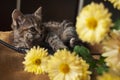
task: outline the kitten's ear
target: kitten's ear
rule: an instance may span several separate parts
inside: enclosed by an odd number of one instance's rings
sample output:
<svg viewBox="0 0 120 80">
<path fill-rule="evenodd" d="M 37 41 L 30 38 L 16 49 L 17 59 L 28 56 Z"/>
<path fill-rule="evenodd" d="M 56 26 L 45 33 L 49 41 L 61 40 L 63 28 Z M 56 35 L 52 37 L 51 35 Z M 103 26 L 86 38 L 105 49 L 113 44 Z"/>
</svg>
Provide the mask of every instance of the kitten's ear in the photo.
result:
<svg viewBox="0 0 120 80">
<path fill-rule="evenodd" d="M 12 15 L 13 25 L 17 25 L 17 20 L 20 20 L 21 16 L 22 18 L 23 16 L 22 12 L 16 9 L 12 12 Z"/>
<path fill-rule="evenodd" d="M 43 18 L 42 17 L 42 7 L 39 7 L 34 13 L 35 16 L 39 19 Z"/>
</svg>

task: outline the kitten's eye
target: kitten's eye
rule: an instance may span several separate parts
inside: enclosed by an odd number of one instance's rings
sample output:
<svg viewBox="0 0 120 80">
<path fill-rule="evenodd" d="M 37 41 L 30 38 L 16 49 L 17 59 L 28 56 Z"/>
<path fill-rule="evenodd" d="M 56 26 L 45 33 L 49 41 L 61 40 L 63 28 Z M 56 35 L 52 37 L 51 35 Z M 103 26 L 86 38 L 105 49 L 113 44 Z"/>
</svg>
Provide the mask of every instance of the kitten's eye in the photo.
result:
<svg viewBox="0 0 120 80">
<path fill-rule="evenodd" d="M 36 30 L 36 29 L 32 27 L 31 26 L 30 31 L 35 32 Z"/>
</svg>

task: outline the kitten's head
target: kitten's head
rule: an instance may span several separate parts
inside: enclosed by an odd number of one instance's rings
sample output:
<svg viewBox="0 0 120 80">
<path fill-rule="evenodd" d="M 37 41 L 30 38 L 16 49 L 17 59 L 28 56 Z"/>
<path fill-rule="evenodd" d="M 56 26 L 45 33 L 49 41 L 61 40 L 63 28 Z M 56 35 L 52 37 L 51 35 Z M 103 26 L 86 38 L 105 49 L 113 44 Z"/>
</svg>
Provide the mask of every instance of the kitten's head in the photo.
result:
<svg viewBox="0 0 120 80">
<path fill-rule="evenodd" d="M 14 39 L 20 39 L 18 38 L 24 39 L 21 41 L 24 41 L 28 46 L 28 47 L 34 43 L 32 42 L 39 40 L 39 41 L 43 40 L 44 27 L 42 25 L 41 27 L 42 17 L 42 11 L 41 7 L 37 9 L 33 14 L 29 14 L 25 15 L 20 11 L 15 9 L 12 14 L 12 20 L 13 20 L 12 24 L 11 28 L 12 27 L 14 34 Z"/>
</svg>

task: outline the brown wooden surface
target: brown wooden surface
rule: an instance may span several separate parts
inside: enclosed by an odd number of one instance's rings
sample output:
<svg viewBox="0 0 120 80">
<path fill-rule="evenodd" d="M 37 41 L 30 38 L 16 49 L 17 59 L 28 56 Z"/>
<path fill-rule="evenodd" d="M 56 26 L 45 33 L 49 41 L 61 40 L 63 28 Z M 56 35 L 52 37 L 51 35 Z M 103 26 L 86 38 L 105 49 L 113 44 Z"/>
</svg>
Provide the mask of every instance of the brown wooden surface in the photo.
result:
<svg viewBox="0 0 120 80">
<path fill-rule="evenodd" d="M 35 75 L 31 73 L 25 72 L 24 69 L 24 65 L 22 63 L 24 59 L 24 55 L 22 54 L 17 53 L 14 51 L 10 49 L 9 49 L 6 47 L 0 44 L 0 80 L 49 80 L 49 79 L 47 75 Z M 9 41 L 11 32 L 0 32 L 0 39 L 1 39 L 9 43 L 12 43 Z"/>
<path fill-rule="evenodd" d="M 96 54 L 102 54 L 103 52 L 102 45 L 100 44 L 95 44 L 93 45 L 89 45 L 89 49 L 90 49 L 92 55 L 96 55 L 94 54 L 98 55 Z"/>
</svg>

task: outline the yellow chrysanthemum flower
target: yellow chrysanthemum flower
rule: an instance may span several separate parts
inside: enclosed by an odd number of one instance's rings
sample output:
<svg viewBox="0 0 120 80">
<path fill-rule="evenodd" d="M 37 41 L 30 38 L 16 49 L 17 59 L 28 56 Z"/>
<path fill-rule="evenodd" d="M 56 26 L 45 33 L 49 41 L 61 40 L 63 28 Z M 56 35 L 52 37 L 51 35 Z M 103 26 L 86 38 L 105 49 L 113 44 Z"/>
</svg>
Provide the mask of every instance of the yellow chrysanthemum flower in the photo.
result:
<svg viewBox="0 0 120 80">
<path fill-rule="evenodd" d="M 89 77 L 90 72 L 88 71 L 89 65 L 81 58 L 76 55 L 74 54 L 76 53 L 71 53 L 71 52 L 65 49 L 63 50 L 59 50 L 53 55 L 55 56 L 51 56 L 50 60 L 48 62 L 48 74 L 51 80 L 90 80 L 90 75 Z"/>
<path fill-rule="evenodd" d="M 120 0 L 106 0 L 104 1 L 108 1 L 112 3 L 115 9 L 116 8 L 120 10 Z"/>
<path fill-rule="evenodd" d="M 110 37 L 106 37 L 108 38 L 102 42 L 103 47 L 104 51 L 105 52 L 101 55 L 107 58 L 104 60 L 106 61 L 108 66 L 117 73 L 120 74 L 120 31 L 113 30 L 112 32 L 111 30 Z"/>
<path fill-rule="evenodd" d="M 77 18 L 76 26 L 76 30 L 79 37 L 82 41 L 91 43 L 92 44 L 99 43 L 102 39 L 103 41 L 103 39 L 110 29 L 111 24 L 112 26 L 112 21 L 110 17 L 111 17 L 111 13 L 108 12 L 108 8 L 107 10 L 102 3 L 100 4 L 94 3 L 92 3 L 88 5 L 83 8 L 79 14 Z"/>
<path fill-rule="evenodd" d="M 118 75 L 113 74 L 108 72 L 109 73 L 105 73 L 101 76 L 100 77 L 99 75 L 97 80 L 120 80 L 120 76 Z"/>
<path fill-rule="evenodd" d="M 28 51 L 25 57 L 25 61 L 22 63 L 25 65 L 25 69 L 24 70 L 28 72 L 32 72 L 36 74 L 41 74 L 45 72 L 46 70 L 47 63 L 48 59 L 48 55 L 47 50 L 43 49 L 45 48 L 36 47 L 38 48 L 34 47 L 29 50 L 31 51 Z"/>
</svg>

